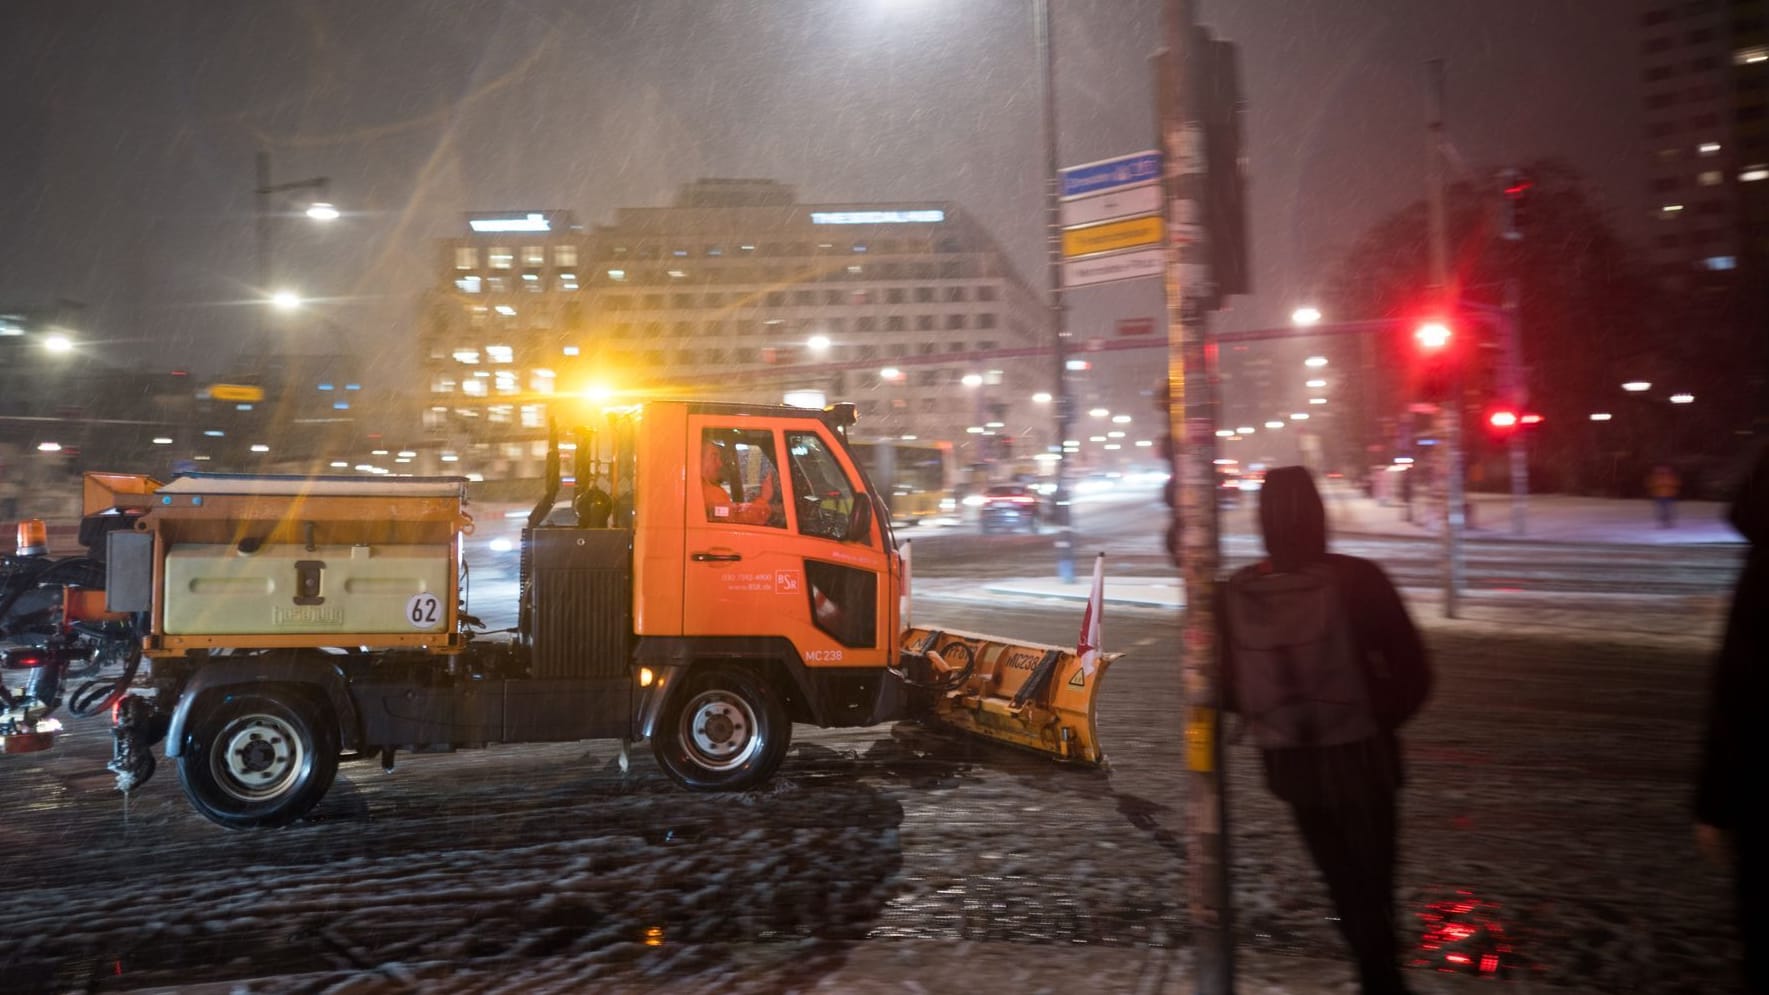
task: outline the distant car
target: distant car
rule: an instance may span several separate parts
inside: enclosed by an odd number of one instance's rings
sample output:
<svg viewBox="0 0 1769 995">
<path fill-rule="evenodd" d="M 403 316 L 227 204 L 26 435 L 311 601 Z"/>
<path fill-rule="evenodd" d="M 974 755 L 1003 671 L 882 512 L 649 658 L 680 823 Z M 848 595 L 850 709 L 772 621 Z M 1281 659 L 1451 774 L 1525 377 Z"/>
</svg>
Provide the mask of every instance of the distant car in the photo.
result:
<svg viewBox="0 0 1769 995">
<path fill-rule="evenodd" d="M 989 487 L 984 493 L 979 515 L 980 528 L 983 535 L 1000 531 L 1023 531 L 1036 534 L 1039 529 L 1041 497 L 1029 486 L 1022 484 L 1002 484 Z"/>
</svg>

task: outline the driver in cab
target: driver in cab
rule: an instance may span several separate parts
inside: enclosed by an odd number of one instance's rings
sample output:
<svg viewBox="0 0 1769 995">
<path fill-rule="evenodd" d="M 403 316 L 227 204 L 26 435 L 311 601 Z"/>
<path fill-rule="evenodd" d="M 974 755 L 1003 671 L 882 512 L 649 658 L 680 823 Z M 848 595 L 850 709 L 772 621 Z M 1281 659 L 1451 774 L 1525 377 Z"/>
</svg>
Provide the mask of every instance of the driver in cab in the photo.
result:
<svg viewBox="0 0 1769 995">
<path fill-rule="evenodd" d="M 774 512 L 774 505 L 780 495 L 776 475 L 770 472 L 764 478 L 756 499 L 742 502 L 734 501 L 728 488 L 725 454 L 719 446 L 711 442 L 704 442 L 702 448 L 702 464 L 701 468 L 703 499 L 706 505 L 708 520 L 761 525 L 768 524 Z"/>
</svg>

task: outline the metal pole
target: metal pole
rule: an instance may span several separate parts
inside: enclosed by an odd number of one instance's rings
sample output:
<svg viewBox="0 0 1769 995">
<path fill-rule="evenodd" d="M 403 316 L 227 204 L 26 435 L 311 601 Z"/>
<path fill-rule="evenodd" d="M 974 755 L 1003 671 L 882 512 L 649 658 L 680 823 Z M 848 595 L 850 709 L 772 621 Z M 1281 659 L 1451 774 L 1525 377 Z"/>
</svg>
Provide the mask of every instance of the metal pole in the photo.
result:
<svg viewBox="0 0 1769 995">
<path fill-rule="evenodd" d="M 1444 513 L 1443 552 L 1445 563 L 1444 613 L 1446 618 L 1457 618 L 1459 592 L 1462 586 L 1461 540 L 1465 522 L 1465 497 L 1463 485 L 1461 430 L 1463 396 L 1462 363 L 1452 357 L 1453 369 L 1448 401 L 1441 414 L 1444 475 Z M 1440 295 L 1447 292 L 1449 286 L 1447 235 L 1445 215 L 1443 149 L 1445 129 L 1445 89 L 1443 60 L 1431 60 L 1427 65 L 1432 108 L 1427 125 L 1427 166 L 1433 285 Z M 1464 348 L 1453 341 L 1449 348 Z M 1456 338 L 1462 337 L 1458 328 Z"/>
<path fill-rule="evenodd" d="M 1062 252 L 1060 210 L 1060 172 L 1057 133 L 1054 49 L 1052 43 L 1052 16 L 1049 0 L 1034 0 L 1034 26 L 1043 114 L 1045 146 L 1045 197 L 1050 319 L 1054 344 L 1055 473 L 1053 498 L 1057 535 L 1055 542 L 1058 578 L 1065 584 L 1075 581 L 1075 563 L 1066 446 L 1073 420 L 1073 402 L 1068 388 L 1065 313 L 1062 282 Z"/>
<path fill-rule="evenodd" d="M 272 274 L 272 247 L 270 199 L 272 195 L 269 153 L 261 147 L 256 154 L 255 214 L 257 247 L 257 282 L 260 346 L 268 357 L 273 333 L 269 299 L 273 293 L 271 286 Z"/>
<path fill-rule="evenodd" d="M 1504 237 L 1507 246 L 1506 261 L 1507 273 L 1503 292 L 1502 321 L 1505 338 L 1505 393 L 1513 411 L 1521 418 L 1527 403 L 1527 385 L 1523 372 L 1521 345 L 1519 276 L 1522 259 L 1520 248 L 1522 234 L 1518 228 L 1514 210 L 1507 210 Z M 1521 425 L 1514 426 L 1508 438 L 1508 451 L 1511 491 L 1511 516 L 1513 535 L 1523 537 L 1527 531 L 1528 471 L 1526 445 Z M 1506 170 L 1504 175 L 1505 197 L 1512 197 L 1511 188 L 1518 183 L 1519 175 L 1516 170 Z"/>
<path fill-rule="evenodd" d="M 1234 988 L 1233 938 L 1230 902 L 1226 791 L 1221 744 L 1219 655 L 1215 595 L 1221 555 L 1214 478 L 1216 399 L 1203 302 L 1213 297 L 1201 200 L 1206 191 L 1202 120 L 1193 61 L 1205 54 L 1194 50 L 1197 35 L 1189 0 L 1164 0 L 1165 51 L 1156 56 L 1158 129 L 1163 153 L 1163 195 L 1166 230 L 1165 292 L 1168 326 L 1169 431 L 1174 442 L 1172 471 L 1176 489 L 1173 525 L 1178 532 L 1185 596 L 1180 652 L 1188 768 L 1185 804 L 1190 917 L 1195 937 L 1197 991 L 1203 995 L 1232 995 Z"/>
<path fill-rule="evenodd" d="M 1513 275 L 1506 280 L 1504 291 L 1504 320 L 1506 339 L 1506 365 L 1508 380 L 1508 401 L 1521 419 L 1527 402 L 1527 386 L 1522 369 L 1518 279 Z M 1529 486 L 1526 442 L 1522 424 L 1513 427 L 1508 440 L 1508 451 L 1511 491 L 1511 517 L 1513 534 L 1518 537 L 1526 535 Z"/>
</svg>

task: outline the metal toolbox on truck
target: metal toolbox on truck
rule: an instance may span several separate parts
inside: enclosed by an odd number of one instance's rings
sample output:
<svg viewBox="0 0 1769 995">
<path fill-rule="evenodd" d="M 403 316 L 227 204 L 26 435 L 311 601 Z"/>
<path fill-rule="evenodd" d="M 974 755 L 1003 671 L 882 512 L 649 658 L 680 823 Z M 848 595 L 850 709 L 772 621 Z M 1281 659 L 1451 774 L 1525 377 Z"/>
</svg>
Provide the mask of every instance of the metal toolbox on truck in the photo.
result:
<svg viewBox="0 0 1769 995">
<path fill-rule="evenodd" d="M 132 547 L 151 559 L 151 631 L 143 647 L 150 655 L 177 655 L 194 650 L 345 646 L 420 647 L 447 653 L 465 644 L 457 623 L 461 536 L 471 531 L 463 478 L 357 478 L 195 474 L 156 488 L 149 508 L 134 528 L 152 535 L 152 544 Z"/>
<path fill-rule="evenodd" d="M 440 611 L 422 611 L 424 594 L 444 599 L 454 572 L 451 549 L 448 545 L 324 546 L 281 545 L 260 547 L 248 552 L 227 544 L 192 543 L 174 545 L 165 553 L 163 631 L 170 635 L 272 633 L 374 633 L 406 630 L 440 632 L 445 621 Z"/>
</svg>

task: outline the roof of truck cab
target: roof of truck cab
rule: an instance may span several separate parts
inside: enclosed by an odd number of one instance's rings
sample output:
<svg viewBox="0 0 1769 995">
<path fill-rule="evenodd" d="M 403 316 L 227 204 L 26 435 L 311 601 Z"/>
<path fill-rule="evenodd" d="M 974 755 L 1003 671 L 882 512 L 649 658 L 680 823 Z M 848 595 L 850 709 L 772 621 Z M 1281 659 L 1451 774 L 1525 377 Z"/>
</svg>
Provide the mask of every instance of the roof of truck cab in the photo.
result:
<svg viewBox="0 0 1769 995">
<path fill-rule="evenodd" d="M 245 495 L 260 496 L 415 497 L 464 497 L 467 481 L 465 477 L 421 477 L 371 478 L 348 476 L 217 474 L 198 473 L 180 476 L 155 490 L 160 494 Z"/>
</svg>

